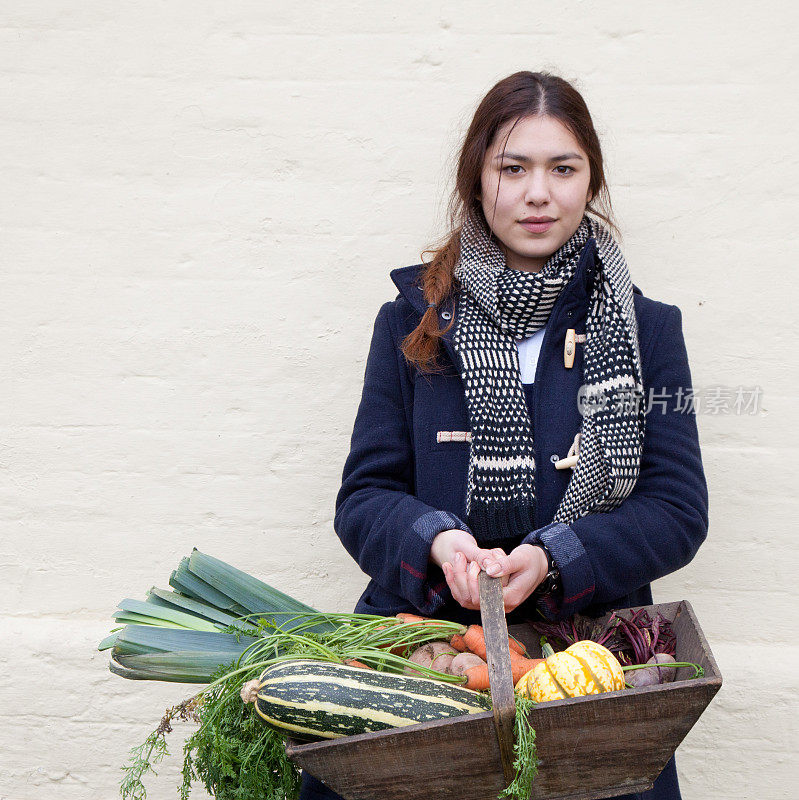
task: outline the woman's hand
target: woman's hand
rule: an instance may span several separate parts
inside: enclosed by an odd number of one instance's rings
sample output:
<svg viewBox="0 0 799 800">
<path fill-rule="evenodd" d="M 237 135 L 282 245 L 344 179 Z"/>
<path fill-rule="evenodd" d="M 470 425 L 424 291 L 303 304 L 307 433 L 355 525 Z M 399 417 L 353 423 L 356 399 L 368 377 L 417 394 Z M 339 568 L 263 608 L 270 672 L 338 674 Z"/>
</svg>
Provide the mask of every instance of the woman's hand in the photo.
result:
<svg viewBox="0 0 799 800">
<path fill-rule="evenodd" d="M 475 610 L 480 608 L 478 578 L 482 562 L 493 554 L 495 558 L 505 554 L 500 550 L 488 550 L 480 548 L 472 535 L 464 531 L 452 529 L 437 534 L 432 543 L 430 557 L 432 561 L 441 567 L 454 598 L 462 607 Z"/>
<path fill-rule="evenodd" d="M 547 556 L 542 548 L 528 544 L 522 544 L 506 555 L 499 549 L 500 555 L 493 555 L 496 551 L 491 551 L 492 555 L 483 560 L 483 567 L 490 576 L 503 578 L 507 583 L 503 589 L 504 604 L 506 612 L 512 611 L 531 595 L 546 576 L 548 569 Z"/>
</svg>

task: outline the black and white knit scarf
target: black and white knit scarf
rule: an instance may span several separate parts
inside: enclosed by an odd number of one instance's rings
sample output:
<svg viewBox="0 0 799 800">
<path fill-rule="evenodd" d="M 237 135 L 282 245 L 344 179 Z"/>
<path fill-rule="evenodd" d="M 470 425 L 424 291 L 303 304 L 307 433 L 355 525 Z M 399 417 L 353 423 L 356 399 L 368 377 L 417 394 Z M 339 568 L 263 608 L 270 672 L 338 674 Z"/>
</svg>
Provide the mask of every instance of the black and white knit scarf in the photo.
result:
<svg viewBox="0 0 799 800">
<path fill-rule="evenodd" d="M 586 214 L 572 237 L 549 257 L 540 273 L 509 269 L 504 254 L 481 220 L 468 219 L 462 230 L 460 259 L 454 271 L 461 287 L 454 340 L 469 413 L 472 437 L 469 463 L 467 509 L 469 523 L 478 541 L 523 536 L 535 529 L 535 465 L 532 428 L 521 383 L 517 341 L 545 327 L 558 296 L 574 275 L 582 252 L 592 236 L 597 244 L 598 256 L 586 322 L 579 458 L 553 521 L 567 523 L 593 512 L 615 509 L 631 492 L 638 477 L 644 431 L 641 366 L 632 285 L 625 259 L 609 231 Z M 571 396 L 562 402 L 577 402 Z"/>
</svg>

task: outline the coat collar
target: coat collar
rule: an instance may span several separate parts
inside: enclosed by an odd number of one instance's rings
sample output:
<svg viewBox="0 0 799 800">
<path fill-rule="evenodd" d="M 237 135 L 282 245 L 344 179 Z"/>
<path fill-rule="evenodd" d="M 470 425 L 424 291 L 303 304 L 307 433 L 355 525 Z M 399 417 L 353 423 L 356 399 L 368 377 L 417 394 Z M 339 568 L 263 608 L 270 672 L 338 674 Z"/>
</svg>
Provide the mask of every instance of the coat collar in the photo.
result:
<svg viewBox="0 0 799 800">
<path fill-rule="evenodd" d="M 595 238 L 590 236 L 581 256 L 574 276 L 564 289 L 564 301 L 577 306 L 583 301 L 587 302 L 592 286 L 592 276 L 597 250 Z M 389 274 L 400 293 L 409 303 L 418 314 L 423 315 L 427 308 L 420 282 L 421 274 L 425 264 L 417 264 L 395 269 Z M 453 342 L 454 326 L 453 324 L 443 337 L 443 343 L 453 363 L 457 364 Z M 442 313 L 452 315 L 454 311 L 454 299 L 451 295 L 438 309 L 440 323 L 444 325 L 449 317 L 441 317 Z M 633 285 L 634 294 L 643 294 L 637 286 Z"/>
</svg>

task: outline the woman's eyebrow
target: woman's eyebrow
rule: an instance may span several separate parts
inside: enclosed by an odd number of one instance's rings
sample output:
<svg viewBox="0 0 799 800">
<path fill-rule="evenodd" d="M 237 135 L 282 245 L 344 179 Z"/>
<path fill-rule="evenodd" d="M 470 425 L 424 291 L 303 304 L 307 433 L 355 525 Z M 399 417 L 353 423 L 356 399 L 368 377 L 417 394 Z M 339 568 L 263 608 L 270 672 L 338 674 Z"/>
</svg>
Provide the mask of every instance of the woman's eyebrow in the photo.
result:
<svg viewBox="0 0 799 800">
<path fill-rule="evenodd" d="M 531 159 L 526 156 L 519 154 L 505 152 L 495 156 L 495 160 L 500 160 L 506 158 L 518 161 L 521 163 L 530 163 Z M 582 156 L 576 153 L 566 153 L 560 155 L 554 156 L 548 160 L 552 163 L 574 159 L 579 160 L 583 160 Z"/>
</svg>

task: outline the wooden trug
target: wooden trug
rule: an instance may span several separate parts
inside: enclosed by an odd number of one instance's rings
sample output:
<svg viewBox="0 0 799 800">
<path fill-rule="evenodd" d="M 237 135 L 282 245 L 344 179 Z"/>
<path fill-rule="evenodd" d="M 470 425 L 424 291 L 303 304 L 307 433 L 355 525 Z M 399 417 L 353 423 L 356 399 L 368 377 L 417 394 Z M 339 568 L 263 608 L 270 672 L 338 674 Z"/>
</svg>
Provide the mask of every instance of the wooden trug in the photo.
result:
<svg viewBox="0 0 799 800">
<path fill-rule="evenodd" d="M 672 622 L 677 642 L 676 660 L 699 663 L 705 670 L 704 678 L 689 679 L 692 669 L 681 667 L 673 683 L 542 703 L 530 712 L 541 763 L 532 789 L 531 800 L 597 800 L 649 789 L 674 752 L 721 686 L 722 677 L 688 601 L 646 606 L 649 615 L 659 612 Z M 287 753 L 295 762 L 349 800 L 493 800 L 507 784 L 498 734 L 493 711 L 310 744 L 287 743 Z M 527 625 L 510 626 L 510 633 L 525 644 L 532 657 L 540 657 L 537 634 Z"/>
</svg>

